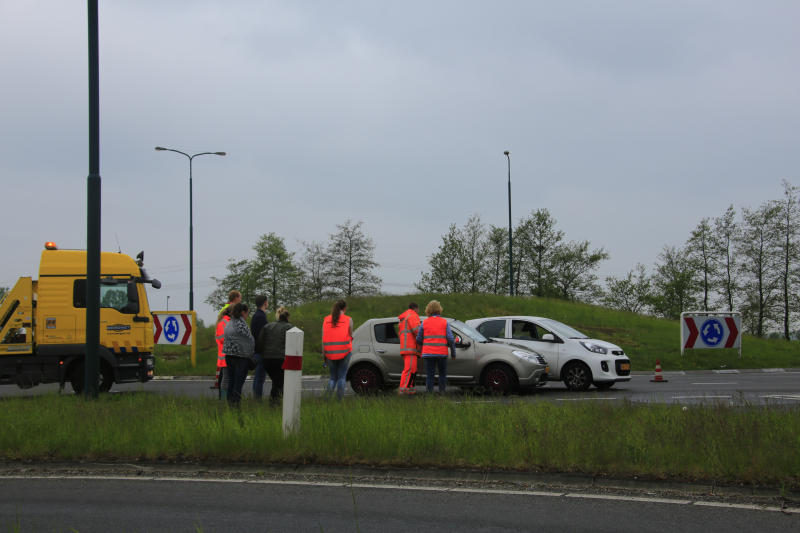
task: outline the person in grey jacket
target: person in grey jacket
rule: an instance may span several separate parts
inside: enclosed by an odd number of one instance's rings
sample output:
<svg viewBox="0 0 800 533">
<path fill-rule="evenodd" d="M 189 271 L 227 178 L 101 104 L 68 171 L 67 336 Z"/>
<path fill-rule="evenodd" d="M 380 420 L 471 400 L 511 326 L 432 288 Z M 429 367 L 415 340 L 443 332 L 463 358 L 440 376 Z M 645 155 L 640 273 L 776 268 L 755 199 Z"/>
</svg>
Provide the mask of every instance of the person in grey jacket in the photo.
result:
<svg viewBox="0 0 800 533">
<path fill-rule="evenodd" d="M 270 394 L 270 401 L 274 404 L 278 402 L 283 393 L 284 383 L 284 371 L 282 367 L 285 359 L 286 343 L 286 333 L 294 326 L 288 321 L 289 313 L 282 305 L 276 312 L 277 321 L 266 325 L 262 328 L 256 344 L 256 352 L 261 355 L 260 365 L 269 376 L 272 382 L 272 386 Z M 263 381 L 262 388 L 256 391 L 256 397 L 260 399 L 263 389 Z"/>
<path fill-rule="evenodd" d="M 238 406 L 241 400 L 243 386 L 249 370 L 248 366 L 254 352 L 254 341 L 246 320 L 249 313 L 249 307 L 243 303 L 237 303 L 231 312 L 231 319 L 225 327 L 225 335 L 223 350 L 225 354 L 229 377 L 227 398 L 230 405 Z"/>
</svg>

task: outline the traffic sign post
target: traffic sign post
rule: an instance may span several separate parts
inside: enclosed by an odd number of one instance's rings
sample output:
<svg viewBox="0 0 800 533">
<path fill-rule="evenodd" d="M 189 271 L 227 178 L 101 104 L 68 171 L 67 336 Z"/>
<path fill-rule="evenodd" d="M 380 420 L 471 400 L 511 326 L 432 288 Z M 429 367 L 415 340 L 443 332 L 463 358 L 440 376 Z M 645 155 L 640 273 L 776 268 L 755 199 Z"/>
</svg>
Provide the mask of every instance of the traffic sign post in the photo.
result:
<svg viewBox="0 0 800 533">
<path fill-rule="evenodd" d="M 176 311 L 172 312 L 164 311 L 155 311 L 153 313 L 154 344 L 179 345 L 191 345 L 191 361 L 192 367 L 196 367 L 196 311 Z"/>
<path fill-rule="evenodd" d="M 681 313 L 681 356 L 685 349 L 707 349 L 738 348 L 741 358 L 741 312 L 715 312 L 691 311 Z"/>
</svg>

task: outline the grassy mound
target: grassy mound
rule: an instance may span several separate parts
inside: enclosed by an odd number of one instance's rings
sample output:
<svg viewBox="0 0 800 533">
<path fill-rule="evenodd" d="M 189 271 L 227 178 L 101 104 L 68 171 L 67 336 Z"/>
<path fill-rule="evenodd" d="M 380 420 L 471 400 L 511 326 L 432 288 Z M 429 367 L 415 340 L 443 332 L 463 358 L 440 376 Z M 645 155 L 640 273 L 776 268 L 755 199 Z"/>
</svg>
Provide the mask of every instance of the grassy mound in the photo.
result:
<svg viewBox="0 0 800 533">
<path fill-rule="evenodd" d="M 521 298 L 493 295 L 426 295 L 408 296 L 384 296 L 348 299 L 348 314 L 353 317 L 356 329 L 367 319 L 398 316 L 406 309 L 409 302 L 414 300 L 423 308 L 432 299 L 438 299 L 443 305 L 444 315 L 464 321 L 485 316 L 521 315 L 547 317 L 563 322 L 592 337 L 619 345 L 631 358 L 634 370 L 654 370 L 656 359 L 661 360 L 662 370 L 687 370 L 800 367 L 800 343 L 771 339 L 760 339 L 747 335 L 743 336 L 743 355 L 739 359 L 737 350 L 730 349 L 708 350 L 688 350 L 684 356 L 680 355 L 680 327 L 677 321 L 645 316 L 584 304 L 555 299 Z M 200 330 L 197 357 L 197 369 L 190 366 L 187 348 L 160 346 L 156 348 L 156 375 L 210 375 L 214 373 L 216 361 L 216 346 L 212 327 Z M 319 374 L 327 372 L 322 368 L 321 345 L 322 320 L 329 314 L 332 302 L 306 304 L 291 310 L 290 323 L 306 331 L 304 369 L 304 374 Z"/>
</svg>

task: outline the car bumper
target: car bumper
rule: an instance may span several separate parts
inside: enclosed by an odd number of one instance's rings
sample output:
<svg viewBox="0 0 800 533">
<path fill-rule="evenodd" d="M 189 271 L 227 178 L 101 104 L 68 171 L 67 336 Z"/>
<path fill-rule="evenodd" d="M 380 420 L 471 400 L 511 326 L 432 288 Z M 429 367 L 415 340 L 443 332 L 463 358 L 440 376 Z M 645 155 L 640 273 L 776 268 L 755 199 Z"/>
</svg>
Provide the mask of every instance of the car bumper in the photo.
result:
<svg viewBox="0 0 800 533">
<path fill-rule="evenodd" d="M 604 362 L 607 364 L 605 370 L 600 363 L 591 368 L 594 382 L 626 382 L 631 380 L 631 364 L 629 359 L 612 359 Z M 627 370 L 622 370 L 622 365 L 627 365 Z"/>
<path fill-rule="evenodd" d="M 528 375 L 525 375 L 519 372 L 519 386 L 536 386 L 543 382 L 547 382 L 547 373 L 544 368 L 539 368 L 532 371 L 524 373 Z"/>
</svg>

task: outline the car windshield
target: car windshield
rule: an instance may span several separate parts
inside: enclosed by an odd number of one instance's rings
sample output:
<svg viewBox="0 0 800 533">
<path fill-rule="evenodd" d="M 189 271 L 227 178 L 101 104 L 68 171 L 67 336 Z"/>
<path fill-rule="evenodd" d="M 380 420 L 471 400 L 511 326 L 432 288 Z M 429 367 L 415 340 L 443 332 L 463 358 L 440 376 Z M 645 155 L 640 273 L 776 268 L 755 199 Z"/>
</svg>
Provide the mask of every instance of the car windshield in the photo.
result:
<svg viewBox="0 0 800 533">
<path fill-rule="evenodd" d="M 572 339 L 586 339 L 590 338 L 578 331 L 562 323 L 549 319 L 541 320 L 541 324 L 546 328 L 562 336 Z"/>
<path fill-rule="evenodd" d="M 454 320 L 449 324 L 453 327 L 457 329 L 475 341 L 482 343 L 486 342 L 490 342 L 489 340 L 476 330 L 470 326 L 458 320 Z"/>
</svg>

